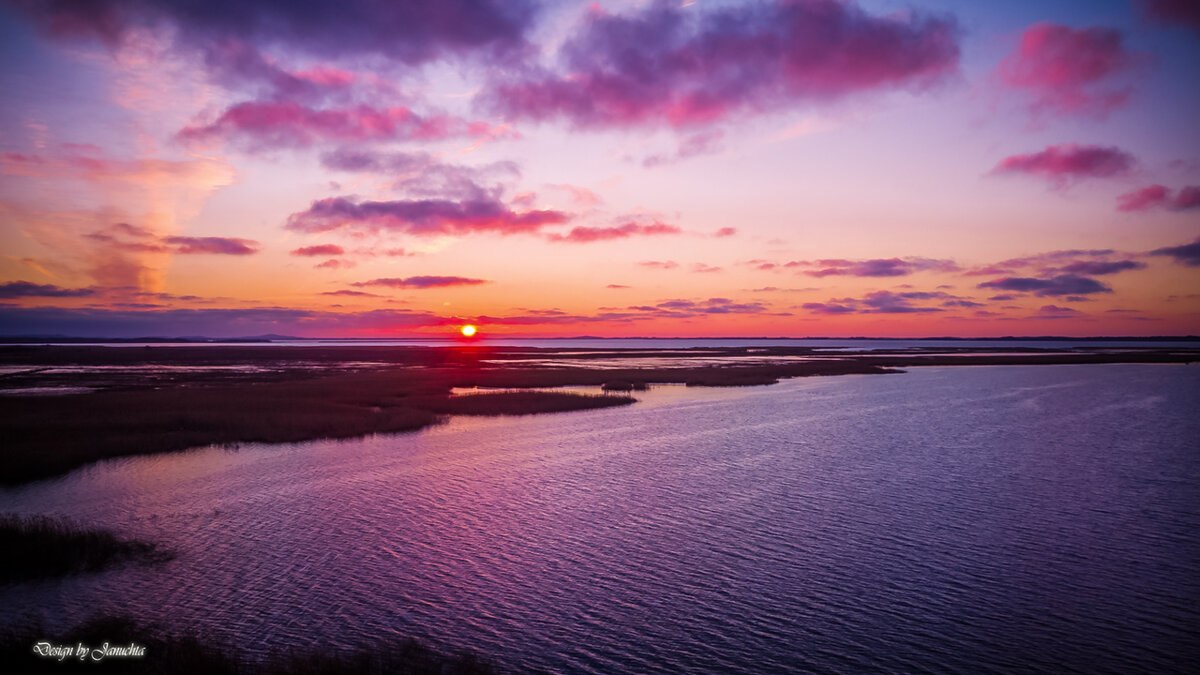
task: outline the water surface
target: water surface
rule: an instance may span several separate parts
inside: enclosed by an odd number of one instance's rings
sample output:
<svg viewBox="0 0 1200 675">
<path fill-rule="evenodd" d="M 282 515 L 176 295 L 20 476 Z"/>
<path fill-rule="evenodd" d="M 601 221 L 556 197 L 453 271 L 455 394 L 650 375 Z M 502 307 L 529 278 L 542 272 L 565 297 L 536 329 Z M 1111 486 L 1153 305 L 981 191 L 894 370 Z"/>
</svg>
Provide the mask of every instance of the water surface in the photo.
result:
<svg viewBox="0 0 1200 675">
<path fill-rule="evenodd" d="M 576 673 L 647 672 L 1188 672 L 1200 661 L 1200 417 L 1200 368 L 1193 366 L 1094 365 L 913 368 L 906 374 L 810 378 L 741 389 L 654 388 L 632 407 L 501 419 L 458 419 L 428 431 L 355 440 L 194 452 L 108 461 L 60 479 L 0 492 L 0 511 L 58 514 L 162 542 L 180 554 L 162 567 L 135 567 L 62 581 L 0 587 L 0 620 L 69 625 L 97 610 L 118 611 L 184 628 L 199 626 L 259 654 L 280 645 L 351 646 L 392 634 L 415 635 L 446 647 L 472 647 L 515 669 Z"/>
</svg>

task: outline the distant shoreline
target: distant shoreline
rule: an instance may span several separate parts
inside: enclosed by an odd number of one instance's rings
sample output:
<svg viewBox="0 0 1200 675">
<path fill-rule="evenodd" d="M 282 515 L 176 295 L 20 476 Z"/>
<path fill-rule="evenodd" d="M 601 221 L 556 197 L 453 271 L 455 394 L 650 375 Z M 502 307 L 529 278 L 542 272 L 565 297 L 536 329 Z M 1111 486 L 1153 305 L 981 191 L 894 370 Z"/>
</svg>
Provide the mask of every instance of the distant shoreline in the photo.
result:
<svg viewBox="0 0 1200 675">
<path fill-rule="evenodd" d="M 34 346 L 0 346 L 0 395 L 0 428 L 7 448 L 0 456 L 0 484 L 12 485 L 55 476 L 102 459 L 250 442 L 281 443 L 417 430 L 435 424 L 452 415 L 500 415 L 560 412 L 635 403 L 628 395 L 593 395 L 540 391 L 497 392 L 478 396 L 454 396 L 451 389 L 474 386 L 513 389 L 608 385 L 608 390 L 633 391 L 647 385 L 672 383 L 693 386 L 758 386 L 793 377 L 900 373 L 903 367 L 927 366 L 1143 363 L 1185 364 L 1200 361 L 1200 348 L 1058 349 L 957 347 L 937 350 L 877 350 L 866 353 L 834 353 L 810 347 L 735 347 L 692 349 L 571 350 L 471 345 L 456 347 L 342 346 L 176 346 L 169 349 L 117 349 L 80 345 Z"/>
</svg>

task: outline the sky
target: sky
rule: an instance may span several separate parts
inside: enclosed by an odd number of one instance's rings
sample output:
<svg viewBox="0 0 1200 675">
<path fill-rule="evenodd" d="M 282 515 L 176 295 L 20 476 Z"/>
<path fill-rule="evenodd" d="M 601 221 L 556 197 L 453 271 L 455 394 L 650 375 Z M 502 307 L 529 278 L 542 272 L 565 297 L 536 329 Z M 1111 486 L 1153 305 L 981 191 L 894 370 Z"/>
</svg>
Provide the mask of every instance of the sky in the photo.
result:
<svg viewBox="0 0 1200 675">
<path fill-rule="evenodd" d="M 401 337 L 448 336 L 470 323 L 484 336 L 832 337 L 1200 335 L 1200 3 L 1186 0 L 955 2 L 870 0 L 656 1 L 410 0 L 406 2 L 271 0 L 0 0 L 0 335 Z"/>
</svg>

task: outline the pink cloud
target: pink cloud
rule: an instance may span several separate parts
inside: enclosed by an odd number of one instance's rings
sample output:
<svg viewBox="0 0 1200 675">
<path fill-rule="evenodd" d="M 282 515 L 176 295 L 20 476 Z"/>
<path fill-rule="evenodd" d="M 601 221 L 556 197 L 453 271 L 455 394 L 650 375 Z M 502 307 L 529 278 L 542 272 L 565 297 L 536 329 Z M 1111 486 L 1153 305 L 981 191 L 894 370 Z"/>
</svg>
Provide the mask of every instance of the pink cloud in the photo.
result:
<svg viewBox="0 0 1200 675">
<path fill-rule="evenodd" d="M 1180 211 L 1200 208 L 1200 186 L 1188 186 L 1183 188 L 1176 194 L 1164 186 L 1156 184 L 1129 193 L 1118 196 L 1118 210 L 1127 212 L 1134 211 L 1144 211 L 1159 207 L 1176 211 Z"/>
<path fill-rule="evenodd" d="M 1115 147 L 1085 146 L 1068 143 L 1046 147 L 1040 152 L 1006 157 L 992 169 L 991 174 L 1017 174 L 1040 175 L 1048 179 L 1056 189 L 1064 188 L 1074 181 L 1084 178 L 1102 178 L 1125 175 L 1135 166 L 1136 160 L 1132 155 Z"/>
<path fill-rule="evenodd" d="M 351 260 L 339 259 L 330 259 L 313 266 L 317 269 L 339 269 L 356 267 L 357 263 Z"/>
<path fill-rule="evenodd" d="M 525 79 L 498 83 L 482 95 L 492 107 L 514 118 L 541 120 L 564 118 L 577 127 L 593 127 L 662 124 L 678 127 L 710 124 L 742 114 L 789 108 L 806 101 L 829 101 L 865 91 L 900 88 L 923 89 L 958 70 L 958 30 L 952 18 L 911 11 L 887 16 L 872 16 L 851 2 L 778 0 L 710 9 L 660 0 L 620 15 L 593 8 L 578 31 L 567 39 L 559 52 L 560 72 L 526 71 Z"/>
<path fill-rule="evenodd" d="M 640 266 L 655 269 L 674 269 L 679 266 L 677 262 L 673 261 L 644 261 L 637 263 Z"/>
<path fill-rule="evenodd" d="M 376 108 L 364 105 L 342 108 L 314 109 L 292 101 L 249 101 L 233 105 L 212 122 L 187 126 L 177 134 L 186 142 L 241 141 L 252 149 L 291 147 L 306 147 L 322 142 L 407 141 L 433 141 L 462 136 L 480 137 L 493 135 L 493 129 L 488 125 L 479 126 L 455 116 L 443 115 L 422 116 L 403 106 Z"/>
<path fill-rule="evenodd" d="M 737 234 L 737 229 L 733 227 L 722 227 L 715 232 L 713 236 L 718 238 L 723 237 L 728 237 Z"/>
<path fill-rule="evenodd" d="M 1169 191 L 1165 186 L 1155 184 L 1118 197 L 1118 211 L 1143 211 L 1162 204 L 1168 201 Z"/>
<path fill-rule="evenodd" d="M 377 294 L 361 291 L 343 289 L 336 291 L 327 291 L 322 293 L 322 295 L 334 296 L 357 297 L 366 297 L 377 298 L 384 297 Z"/>
<path fill-rule="evenodd" d="M 468 286 L 490 283 L 483 279 L 469 278 L 457 276 L 414 276 L 406 278 L 382 278 L 351 284 L 356 287 L 379 286 L 391 288 L 403 288 L 422 289 L 457 286 Z"/>
<path fill-rule="evenodd" d="M 584 208 L 594 207 L 600 204 L 602 200 L 596 193 L 589 189 L 569 184 L 555 184 L 548 187 L 560 189 L 566 192 L 573 203 Z"/>
<path fill-rule="evenodd" d="M 571 218 L 560 211 L 544 210 L 516 212 L 498 201 L 486 198 L 458 201 L 440 199 L 356 202 L 341 196 L 314 201 L 307 210 L 292 214 L 288 219 L 286 227 L 293 230 L 308 232 L 322 232 L 351 227 L 371 231 L 384 230 L 397 231 L 420 236 L 459 235 L 475 232 L 490 232 L 502 234 L 533 233 L 548 225 L 563 224 Z"/>
<path fill-rule="evenodd" d="M 80 152 L 40 155 L 11 152 L 0 154 L 0 172 L 9 175 L 55 178 L 73 178 L 94 181 L 120 181 L 139 184 L 152 183 L 177 183 L 204 186 L 226 184 L 232 180 L 233 172 L 226 164 L 210 159 L 197 159 L 178 161 L 147 158 L 126 160 L 104 157 L 101 151 L 93 146 L 86 148 L 73 144 L 67 144 L 76 150 L 87 149 L 87 155 Z"/>
<path fill-rule="evenodd" d="M 637 236 L 676 234 L 682 232 L 679 227 L 662 223 L 657 221 L 647 225 L 631 222 L 619 226 L 609 227 L 575 227 L 567 235 L 551 234 L 547 237 L 550 241 L 559 242 L 585 243 L 627 238 Z"/>
<path fill-rule="evenodd" d="M 649 168 L 673 164 L 697 156 L 717 153 L 722 149 L 721 142 L 725 136 L 725 132 L 720 130 L 709 130 L 687 136 L 679 141 L 678 146 L 674 154 L 656 154 L 645 157 L 642 162 L 643 166 Z"/>
<path fill-rule="evenodd" d="M 1112 110 L 1126 104 L 1130 88 L 1113 85 L 1114 78 L 1144 60 L 1144 56 L 1129 52 L 1124 48 L 1122 34 L 1117 30 L 1097 27 L 1078 29 L 1051 23 L 1037 23 L 1026 29 L 1016 50 L 1002 61 L 998 69 L 1001 81 L 1009 87 L 1027 92 L 1032 97 L 1031 112 L 1037 117 L 1047 114 L 1062 115 L 1081 115 L 1105 118 Z"/>
<path fill-rule="evenodd" d="M 291 251 L 291 255 L 296 256 L 335 256 L 344 254 L 344 250 L 341 246 L 330 244 L 324 244 L 299 248 Z"/>
<path fill-rule="evenodd" d="M 717 266 L 713 266 L 703 263 L 693 263 L 690 270 L 695 273 L 713 273 L 722 271 L 723 268 Z"/>
</svg>

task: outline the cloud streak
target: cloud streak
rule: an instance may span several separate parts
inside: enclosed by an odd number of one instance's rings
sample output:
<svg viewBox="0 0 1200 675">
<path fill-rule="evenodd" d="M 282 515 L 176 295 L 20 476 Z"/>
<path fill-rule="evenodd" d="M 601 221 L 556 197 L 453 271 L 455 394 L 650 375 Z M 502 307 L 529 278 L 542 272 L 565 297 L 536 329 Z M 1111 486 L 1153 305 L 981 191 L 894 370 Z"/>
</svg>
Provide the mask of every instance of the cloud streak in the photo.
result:
<svg viewBox="0 0 1200 675">
<path fill-rule="evenodd" d="M 586 243 L 624 239 L 640 236 L 669 235 L 679 234 L 683 231 L 679 227 L 655 221 L 649 224 L 630 222 L 618 226 L 608 227 L 575 227 L 565 235 L 556 233 L 548 235 L 547 240 L 555 242 Z"/>
<path fill-rule="evenodd" d="M 423 289 L 459 286 L 471 286 L 489 283 L 488 280 L 455 276 L 413 276 L 405 278 L 382 278 L 351 284 L 357 287 L 369 287 L 373 286 L 402 289 Z"/>
</svg>

